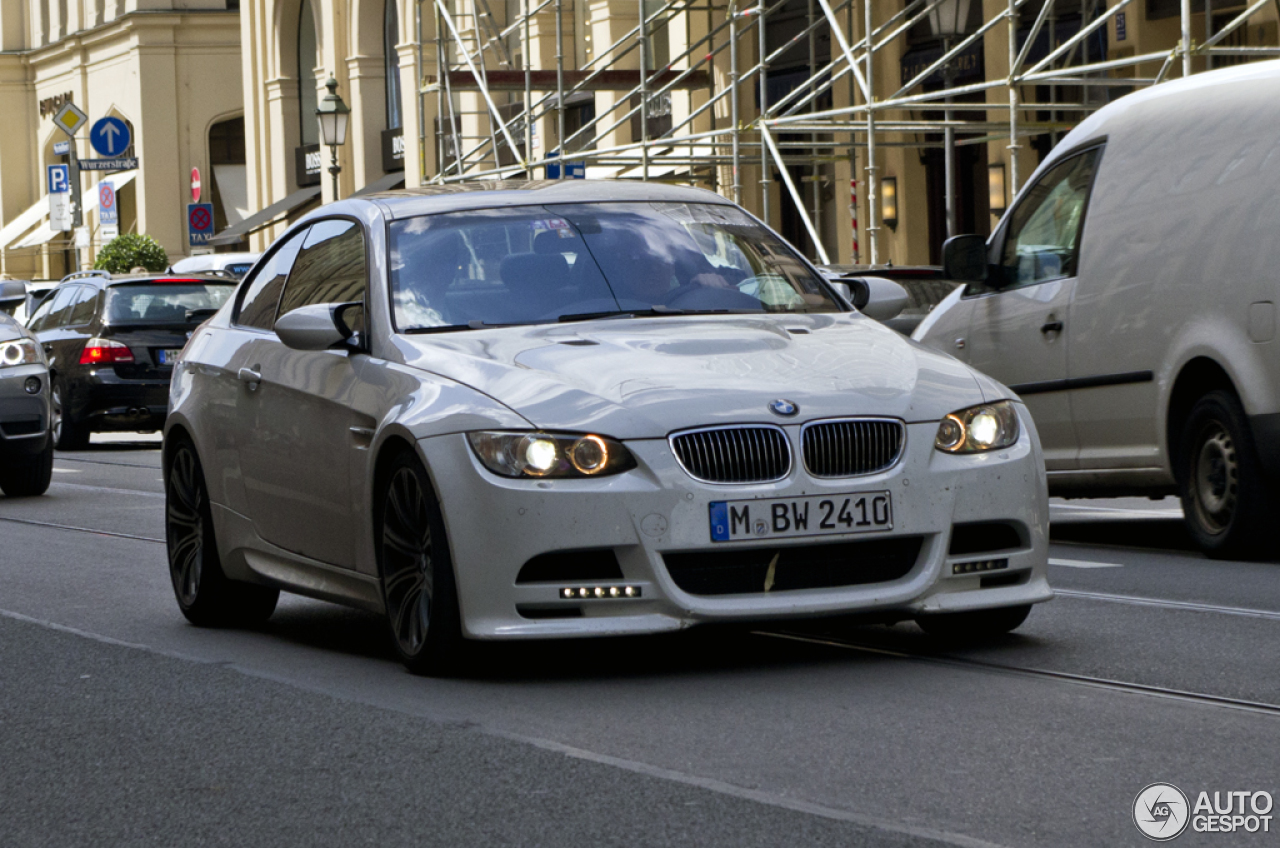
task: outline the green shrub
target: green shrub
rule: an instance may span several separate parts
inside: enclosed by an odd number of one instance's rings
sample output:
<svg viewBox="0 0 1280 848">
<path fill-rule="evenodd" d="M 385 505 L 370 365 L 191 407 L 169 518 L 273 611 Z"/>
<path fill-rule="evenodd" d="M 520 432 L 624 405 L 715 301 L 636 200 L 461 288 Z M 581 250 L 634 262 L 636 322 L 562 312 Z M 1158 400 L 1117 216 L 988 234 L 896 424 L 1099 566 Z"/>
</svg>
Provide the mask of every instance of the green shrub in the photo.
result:
<svg viewBox="0 0 1280 848">
<path fill-rule="evenodd" d="M 93 267 L 98 270 L 104 270 L 112 274 L 125 274 L 135 267 L 141 266 L 150 272 L 162 272 L 170 265 L 166 252 L 150 235 L 129 234 L 119 235 L 100 249 Z"/>
</svg>

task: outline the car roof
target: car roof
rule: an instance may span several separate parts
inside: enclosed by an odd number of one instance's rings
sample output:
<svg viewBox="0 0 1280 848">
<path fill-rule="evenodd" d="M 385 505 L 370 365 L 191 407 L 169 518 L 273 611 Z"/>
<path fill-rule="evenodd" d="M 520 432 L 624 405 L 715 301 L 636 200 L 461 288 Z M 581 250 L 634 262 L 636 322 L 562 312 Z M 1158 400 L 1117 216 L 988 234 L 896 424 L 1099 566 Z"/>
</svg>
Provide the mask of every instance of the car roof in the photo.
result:
<svg viewBox="0 0 1280 848">
<path fill-rule="evenodd" d="M 316 211 L 315 216 L 340 212 L 342 206 L 364 202 L 379 205 L 387 218 L 396 219 L 448 212 L 531 205 L 633 201 L 638 202 L 675 202 L 732 205 L 731 201 L 711 191 L 691 187 L 623 180 L 570 180 L 493 181 L 475 181 L 418 187 L 375 193 L 329 205 Z"/>
</svg>

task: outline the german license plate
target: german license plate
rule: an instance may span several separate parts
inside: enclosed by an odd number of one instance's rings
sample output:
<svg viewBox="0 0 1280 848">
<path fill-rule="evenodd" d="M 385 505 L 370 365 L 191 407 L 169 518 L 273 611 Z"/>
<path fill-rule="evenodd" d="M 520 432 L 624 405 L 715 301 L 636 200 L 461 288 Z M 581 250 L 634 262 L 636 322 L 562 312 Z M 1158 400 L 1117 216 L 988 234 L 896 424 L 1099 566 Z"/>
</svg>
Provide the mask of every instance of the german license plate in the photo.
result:
<svg viewBox="0 0 1280 848">
<path fill-rule="evenodd" d="M 893 530 L 892 496 L 889 491 L 874 491 L 771 500 L 746 500 L 711 502 L 709 508 L 711 541 L 715 542 L 858 533 Z"/>
<path fill-rule="evenodd" d="M 181 349 L 163 349 L 158 351 L 158 364 L 164 365 L 169 364 L 173 364 L 179 360 L 181 353 Z"/>
</svg>

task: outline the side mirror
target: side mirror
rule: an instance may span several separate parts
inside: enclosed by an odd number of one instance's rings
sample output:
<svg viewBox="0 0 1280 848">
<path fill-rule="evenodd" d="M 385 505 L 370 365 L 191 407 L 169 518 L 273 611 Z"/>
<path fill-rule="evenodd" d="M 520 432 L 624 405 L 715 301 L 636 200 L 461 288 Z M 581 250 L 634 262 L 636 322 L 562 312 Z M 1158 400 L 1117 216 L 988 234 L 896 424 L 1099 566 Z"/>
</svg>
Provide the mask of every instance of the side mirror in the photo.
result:
<svg viewBox="0 0 1280 848">
<path fill-rule="evenodd" d="M 882 322 L 894 318 L 906 308 L 909 303 L 909 295 L 905 288 L 896 282 L 882 277 L 866 276 L 849 280 L 853 293 L 851 301 L 858 310 L 869 317 Z"/>
<path fill-rule="evenodd" d="M 943 264 L 945 276 L 949 279 L 960 282 L 985 282 L 988 276 L 988 250 L 985 237 L 977 235 L 962 235 L 947 239 L 943 246 Z"/>
<path fill-rule="evenodd" d="M 854 298 L 850 286 L 844 282 L 836 280 L 828 280 L 829 285 L 843 298 L 846 303 L 853 304 Z"/>
<path fill-rule="evenodd" d="M 26 282 L 17 280 L 0 281 L 0 309 L 11 314 L 26 301 L 27 297 Z"/>
<path fill-rule="evenodd" d="M 361 325 L 363 321 L 363 303 L 346 303 L 342 304 L 316 304 L 298 308 L 280 317 L 275 324 L 275 332 L 286 346 L 299 350 L 327 350 L 337 348 L 351 349 L 359 327 L 353 326 L 349 319 L 355 318 L 354 313 L 358 310 Z"/>
</svg>

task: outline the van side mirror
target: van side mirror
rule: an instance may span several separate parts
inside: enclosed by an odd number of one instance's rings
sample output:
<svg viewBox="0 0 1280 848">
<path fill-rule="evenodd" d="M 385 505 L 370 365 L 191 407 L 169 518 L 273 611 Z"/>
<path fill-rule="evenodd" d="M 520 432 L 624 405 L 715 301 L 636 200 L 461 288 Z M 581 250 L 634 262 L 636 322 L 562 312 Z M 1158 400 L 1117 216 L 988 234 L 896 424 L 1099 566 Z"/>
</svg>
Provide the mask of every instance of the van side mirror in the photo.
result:
<svg viewBox="0 0 1280 848">
<path fill-rule="evenodd" d="M 948 238 L 943 244 L 943 267 L 946 278 L 960 282 L 985 282 L 988 277 L 988 250 L 985 237 L 977 235 L 961 235 Z"/>
<path fill-rule="evenodd" d="M 330 303 L 309 305 L 292 310 L 278 319 L 274 328 L 281 341 L 288 347 L 299 350 L 354 349 L 358 327 L 352 326 L 356 318 L 363 325 L 363 304 L 358 303 L 336 304 Z"/>
</svg>

